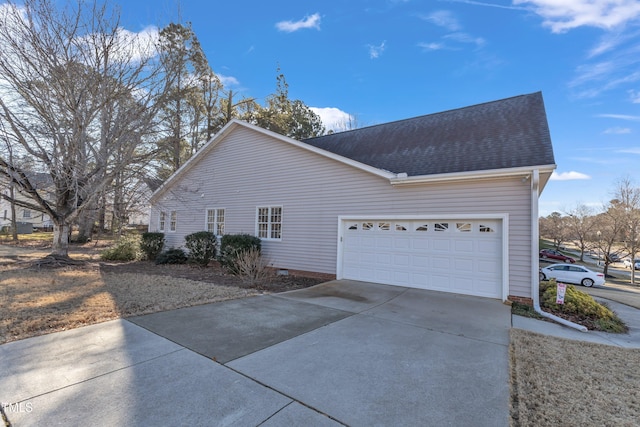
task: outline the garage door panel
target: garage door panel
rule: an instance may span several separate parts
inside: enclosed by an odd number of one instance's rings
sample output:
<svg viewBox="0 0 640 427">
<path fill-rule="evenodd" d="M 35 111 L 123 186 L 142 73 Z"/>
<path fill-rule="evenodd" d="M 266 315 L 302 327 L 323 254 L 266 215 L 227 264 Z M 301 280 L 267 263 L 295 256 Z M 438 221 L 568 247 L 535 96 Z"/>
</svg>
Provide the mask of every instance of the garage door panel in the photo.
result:
<svg viewBox="0 0 640 427">
<path fill-rule="evenodd" d="M 393 248 L 393 239 L 389 236 L 385 236 L 383 237 L 377 237 L 375 240 L 376 248 L 383 249 L 389 249 Z"/>
<path fill-rule="evenodd" d="M 422 233 L 412 233 L 410 243 L 410 247 L 416 250 L 425 250 L 429 249 L 430 245 L 430 241 L 428 239 L 422 238 L 421 237 L 425 235 Z"/>
<path fill-rule="evenodd" d="M 439 251 L 442 252 L 450 252 L 451 248 L 451 240 L 447 239 L 435 238 L 431 241 L 433 245 L 433 250 L 437 252 Z"/>
<path fill-rule="evenodd" d="M 451 290 L 451 276 L 447 275 L 432 274 L 430 277 L 430 288 L 437 290 Z"/>
<path fill-rule="evenodd" d="M 395 237 L 394 235 L 393 244 L 394 249 L 403 249 L 407 250 L 411 248 L 411 239 L 408 237 Z"/>
<path fill-rule="evenodd" d="M 438 270 L 449 271 L 452 269 L 452 261 L 451 257 L 433 256 L 431 259 L 431 266 L 434 270 Z"/>
<path fill-rule="evenodd" d="M 394 271 L 393 274 L 393 281 L 399 285 L 405 286 L 409 286 L 410 284 L 410 276 L 408 272 L 404 271 Z"/>
<path fill-rule="evenodd" d="M 474 282 L 472 279 L 464 277 L 454 277 L 452 281 L 452 290 L 457 293 L 465 293 L 465 294 L 469 293 L 473 290 Z"/>
<path fill-rule="evenodd" d="M 500 270 L 501 266 L 499 260 L 489 259 L 481 259 L 477 261 L 477 267 L 478 265 L 477 272 L 482 273 L 492 274 Z"/>
<path fill-rule="evenodd" d="M 471 273 L 474 271 L 474 260 L 470 259 L 456 258 L 453 264 L 454 264 L 455 272 L 458 273 L 462 272 Z"/>
<path fill-rule="evenodd" d="M 365 219 L 348 222 L 360 224 L 357 229 L 349 229 L 347 223 L 343 224 L 343 240 L 342 277 L 349 279 L 368 281 L 498 298 L 502 297 L 502 220 L 460 220 L 450 221 L 446 219 L 403 221 Z"/>
<path fill-rule="evenodd" d="M 464 240 L 460 239 L 456 239 L 454 242 L 454 249 L 457 253 L 461 252 L 472 253 L 475 253 L 474 246 L 475 241 L 467 239 Z"/>
<path fill-rule="evenodd" d="M 409 268 L 410 264 L 410 256 L 407 254 L 394 254 L 393 257 L 393 262 L 395 266 L 399 269 Z"/>
</svg>

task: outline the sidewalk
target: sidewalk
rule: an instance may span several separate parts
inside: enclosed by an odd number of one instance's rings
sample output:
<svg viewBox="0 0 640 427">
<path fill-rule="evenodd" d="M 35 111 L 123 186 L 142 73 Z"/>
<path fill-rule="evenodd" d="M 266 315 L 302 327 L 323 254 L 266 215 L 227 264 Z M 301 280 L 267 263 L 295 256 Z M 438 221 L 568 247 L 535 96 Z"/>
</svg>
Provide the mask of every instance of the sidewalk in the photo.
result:
<svg viewBox="0 0 640 427">
<path fill-rule="evenodd" d="M 596 331 L 582 332 L 575 329 L 552 322 L 530 318 L 514 315 L 512 317 L 512 327 L 561 338 L 590 342 L 627 348 L 640 348 L 640 310 L 634 307 L 607 299 L 596 297 L 597 301 L 605 303 L 626 323 L 630 331 L 626 334 L 616 334 Z"/>
</svg>

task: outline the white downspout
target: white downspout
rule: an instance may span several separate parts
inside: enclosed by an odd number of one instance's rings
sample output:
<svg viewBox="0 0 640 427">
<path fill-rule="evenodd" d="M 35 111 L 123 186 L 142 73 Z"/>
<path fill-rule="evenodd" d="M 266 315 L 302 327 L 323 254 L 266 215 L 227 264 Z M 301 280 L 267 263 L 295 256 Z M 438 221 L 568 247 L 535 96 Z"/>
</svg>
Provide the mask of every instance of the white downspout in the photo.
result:
<svg viewBox="0 0 640 427">
<path fill-rule="evenodd" d="M 539 298 L 539 226 L 538 217 L 539 213 L 538 209 L 539 187 L 539 170 L 532 170 L 531 189 L 531 233 L 532 239 L 531 246 L 532 284 L 532 294 L 534 310 L 544 317 L 555 321 L 559 323 L 579 330 L 583 332 L 589 331 L 586 327 L 567 320 L 541 310 Z"/>
</svg>

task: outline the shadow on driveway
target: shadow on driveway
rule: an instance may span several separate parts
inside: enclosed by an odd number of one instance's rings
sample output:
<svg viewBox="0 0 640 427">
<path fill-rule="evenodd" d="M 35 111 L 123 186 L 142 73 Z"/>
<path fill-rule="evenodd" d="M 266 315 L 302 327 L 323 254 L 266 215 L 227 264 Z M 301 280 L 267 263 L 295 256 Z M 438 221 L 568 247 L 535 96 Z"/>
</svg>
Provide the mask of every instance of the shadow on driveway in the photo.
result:
<svg viewBox="0 0 640 427">
<path fill-rule="evenodd" d="M 351 281 L 335 281 L 302 290 L 217 303 L 115 321 L 2 345 L 0 355 L 7 368 L 0 376 L 0 402 L 31 402 L 32 411 L 7 415 L 15 425 L 182 425 L 448 425 L 507 426 L 509 422 L 508 332 L 512 322 L 509 307 L 496 300 Z"/>
</svg>

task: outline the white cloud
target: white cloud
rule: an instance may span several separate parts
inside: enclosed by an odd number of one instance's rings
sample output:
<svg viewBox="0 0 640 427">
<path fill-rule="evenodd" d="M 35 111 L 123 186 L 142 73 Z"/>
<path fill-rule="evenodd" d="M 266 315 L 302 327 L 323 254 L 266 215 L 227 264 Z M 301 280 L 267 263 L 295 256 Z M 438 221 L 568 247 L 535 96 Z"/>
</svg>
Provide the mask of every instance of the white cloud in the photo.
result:
<svg viewBox="0 0 640 427">
<path fill-rule="evenodd" d="M 376 59 L 384 52 L 385 48 L 386 41 L 384 41 L 379 45 L 378 46 L 372 45 L 367 45 L 367 46 L 369 50 L 369 54 L 371 59 Z"/>
<path fill-rule="evenodd" d="M 314 28 L 320 31 L 320 25 L 321 17 L 319 13 L 314 14 L 306 17 L 301 20 L 297 21 L 283 21 L 276 23 L 276 27 L 279 31 L 288 32 L 293 32 L 297 31 L 301 29 L 309 29 Z"/>
<path fill-rule="evenodd" d="M 348 129 L 350 124 L 354 122 L 354 117 L 348 113 L 334 107 L 324 107 L 322 108 L 314 107 L 309 108 L 322 119 L 323 124 L 327 130 L 340 131 Z"/>
<path fill-rule="evenodd" d="M 504 5 L 471 0 L 448 0 L 449 2 L 456 3 L 460 3 L 478 6 L 490 7 L 503 9 L 514 10 L 528 10 L 524 7 L 520 7 Z"/>
<path fill-rule="evenodd" d="M 457 19 L 452 12 L 444 10 L 436 11 L 428 15 L 421 15 L 420 18 L 433 24 L 441 27 L 445 28 L 450 31 L 458 31 L 462 28 L 460 24 Z"/>
<path fill-rule="evenodd" d="M 639 154 L 640 156 L 640 148 L 631 148 L 627 149 L 619 150 L 616 152 L 620 153 L 631 154 Z"/>
<path fill-rule="evenodd" d="M 639 104 L 640 102 L 640 91 L 637 91 L 632 89 L 627 92 L 629 93 L 631 102 L 635 104 Z"/>
<path fill-rule="evenodd" d="M 419 47 L 426 51 L 434 51 L 439 50 L 448 49 L 444 43 L 440 43 L 432 42 L 429 43 L 423 42 L 418 44 Z"/>
<path fill-rule="evenodd" d="M 627 115 L 621 114 L 600 114 L 596 116 L 598 117 L 605 118 L 610 118 L 629 121 L 640 121 L 640 116 Z"/>
<path fill-rule="evenodd" d="M 513 0 L 513 5 L 528 5 L 536 13 L 544 19 L 543 25 L 547 26 L 555 33 L 562 33 L 583 26 L 589 26 L 607 29 L 612 29 L 640 17 L 640 3 L 636 0 Z"/>
<path fill-rule="evenodd" d="M 567 172 L 558 173 L 554 171 L 551 176 L 550 180 L 554 181 L 558 181 L 581 180 L 588 180 L 592 178 L 590 176 L 582 173 L 573 171 Z"/>
<path fill-rule="evenodd" d="M 449 40 L 452 40 L 459 43 L 474 44 L 478 47 L 485 45 L 485 40 L 480 37 L 474 37 L 466 33 L 458 32 L 446 35 L 442 38 Z"/>
<path fill-rule="evenodd" d="M 131 59 L 134 63 L 151 58 L 158 54 L 156 44 L 159 38 L 159 29 L 154 26 L 150 26 L 137 33 L 121 28 L 118 29 L 117 38 L 117 45 L 116 54 L 122 56 L 122 59 Z"/>
<path fill-rule="evenodd" d="M 602 132 L 605 134 L 630 134 L 631 132 L 631 128 L 614 127 L 613 128 L 609 128 Z"/>
<path fill-rule="evenodd" d="M 238 80 L 234 77 L 230 76 L 226 76 L 221 74 L 217 74 L 218 78 L 219 78 L 221 83 L 226 87 L 231 86 L 237 86 L 240 84 Z"/>
</svg>

